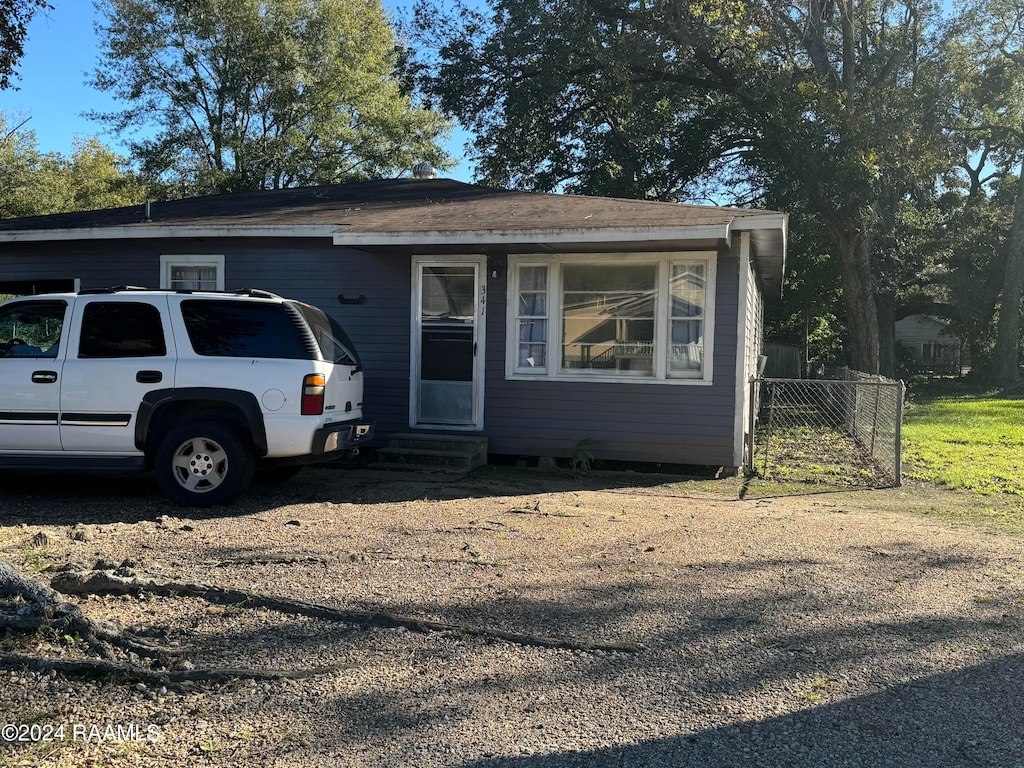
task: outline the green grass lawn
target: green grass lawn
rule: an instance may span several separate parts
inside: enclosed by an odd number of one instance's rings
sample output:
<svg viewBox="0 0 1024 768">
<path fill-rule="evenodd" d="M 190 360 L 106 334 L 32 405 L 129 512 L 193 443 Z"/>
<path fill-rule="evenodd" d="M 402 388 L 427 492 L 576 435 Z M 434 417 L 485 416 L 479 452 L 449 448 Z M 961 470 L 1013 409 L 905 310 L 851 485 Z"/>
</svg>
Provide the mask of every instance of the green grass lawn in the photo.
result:
<svg viewBox="0 0 1024 768">
<path fill-rule="evenodd" d="M 1024 401 L 985 396 L 940 396 L 925 397 L 911 403 L 906 411 L 904 421 L 904 475 L 983 495 L 1008 494 L 1024 497 Z"/>
</svg>

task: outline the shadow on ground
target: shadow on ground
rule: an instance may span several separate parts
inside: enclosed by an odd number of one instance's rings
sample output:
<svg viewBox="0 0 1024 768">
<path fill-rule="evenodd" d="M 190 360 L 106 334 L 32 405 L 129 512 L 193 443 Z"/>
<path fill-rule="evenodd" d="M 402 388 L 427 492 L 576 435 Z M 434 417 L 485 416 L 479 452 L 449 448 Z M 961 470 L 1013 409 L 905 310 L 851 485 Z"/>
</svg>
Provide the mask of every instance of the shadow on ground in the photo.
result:
<svg viewBox="0 0 1024 768">
<path fill-rule="evenodd" d="M 574 765 L 595 768 L 649 768 L 655 766 L 722 768 L 750 766 L 867 768 L 871 767 L 928 768 L 978 766 L 1013 768 L 1024 763 L 1024 657 L 1015 655 L 951 673 L 928 677 L 863 696 L 778 717 L 695 731 L 688 734 L 595 751 L 573 751 L 511 758 L 497 757 L 462 763 L 467 768 L 567 768 Z"/>
<path fill-rule="evenodd" d="M 422 500 L 449 500 L 505 496 L 521 496 L 557 492 L 666 487 L 702 489 L 707 493 L 715 481 L 688 476 L 612 471 L 578 475 L 568 471 L 547 472 L 509 467 L 482 467 L 464 476 L 395 474 L 339 464 L 306 468 L 287 484 L 262 483 L 258 475 L 250 489 L 231 506 L 206 508 L 180 506 L 163 496 L 152 473 L 15 471 L 0 469 L 0 512 L 3 524 L 88 524 L 133 523 L 163 515 L 202 519 L 248 514 L 295 504 L 338 503 L 372 504 Z"/>
</svg>

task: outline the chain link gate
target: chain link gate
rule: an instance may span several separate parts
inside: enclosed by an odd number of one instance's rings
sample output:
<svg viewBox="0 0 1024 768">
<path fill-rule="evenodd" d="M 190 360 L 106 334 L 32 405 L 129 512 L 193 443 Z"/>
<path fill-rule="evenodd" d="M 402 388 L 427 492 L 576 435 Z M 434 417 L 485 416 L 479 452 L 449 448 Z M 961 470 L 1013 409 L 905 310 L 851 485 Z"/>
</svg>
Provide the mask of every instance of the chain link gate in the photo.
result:
<svg viewBox="0 0 1024 768">
<path fill-rule="evenodd" d="M 879 488 L 901 485 L 901 429 L 905 387 L 902 382 L 843 368 L 837 380 L 757 379 L 751 382 L 752 421 L 747 452 L 750 471 L 767 479 L 818 484 L 844 488 L 858 487 Z"/>
</svg>

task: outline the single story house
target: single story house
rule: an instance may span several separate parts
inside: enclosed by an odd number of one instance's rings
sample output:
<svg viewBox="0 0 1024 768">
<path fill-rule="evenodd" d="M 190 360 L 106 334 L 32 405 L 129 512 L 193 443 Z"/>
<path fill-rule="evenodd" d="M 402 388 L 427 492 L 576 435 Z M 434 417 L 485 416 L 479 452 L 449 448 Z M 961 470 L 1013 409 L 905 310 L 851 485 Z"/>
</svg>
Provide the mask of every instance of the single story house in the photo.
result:
<svg viewBox="0 0 1024 768">
<path fill-rule="evenodd" d="M 959 375 L 962 369 L 962 355 L 961 346 L 957 337 L 946 320 L 923 314 L 912 314 L 897 320 L 895 324 L 895 339 L 897 344 L 902 347 L 909 358 L 908 362 L 915 370 L 942 373 L 954 373 Z"/>
<path fill-rule="evenodd" d="M 750 386 L 762 349 L 763 297 L 780 295 L 786 250 L 787 216 L 778 212 L 513 191 L 438 179 L 408 178 L 212 196 L 112 209 L 0 221 L 0 294 L 132 285 L 177 289 L 261 288 L 320 306 L 344 326 L 361 355 L 365 370 L 365 417 L 375 422 L 377 438 L 409 431 L 484 436 L 491 454 L 567 457 L 584 441 L 598 459 L 740 467 L 749 423 Z"/>
</svg>

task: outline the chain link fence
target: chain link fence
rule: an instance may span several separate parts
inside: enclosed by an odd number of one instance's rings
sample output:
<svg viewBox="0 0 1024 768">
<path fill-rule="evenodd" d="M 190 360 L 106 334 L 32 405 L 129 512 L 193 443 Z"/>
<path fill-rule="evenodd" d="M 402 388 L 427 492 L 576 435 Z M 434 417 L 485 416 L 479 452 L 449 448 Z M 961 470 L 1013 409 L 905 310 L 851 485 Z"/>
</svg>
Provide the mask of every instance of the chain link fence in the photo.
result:
<svg viewBox="0 0 1024 768">
<path fill-rule="evenodd" d="M 842 488 L 877 488 L 897 486 L 901 484 L 901 428 L 905 388 L 902 382 L 841 368 L 836 380 L 759 379 L 752 381 L 752 401 L 755 405 L 747 453 L 751 472 L 767 479 L 817 484 Z"/>
</svg>

